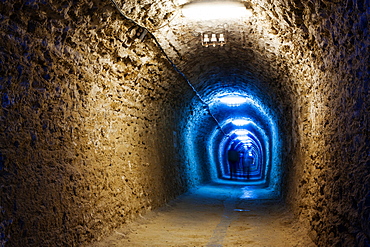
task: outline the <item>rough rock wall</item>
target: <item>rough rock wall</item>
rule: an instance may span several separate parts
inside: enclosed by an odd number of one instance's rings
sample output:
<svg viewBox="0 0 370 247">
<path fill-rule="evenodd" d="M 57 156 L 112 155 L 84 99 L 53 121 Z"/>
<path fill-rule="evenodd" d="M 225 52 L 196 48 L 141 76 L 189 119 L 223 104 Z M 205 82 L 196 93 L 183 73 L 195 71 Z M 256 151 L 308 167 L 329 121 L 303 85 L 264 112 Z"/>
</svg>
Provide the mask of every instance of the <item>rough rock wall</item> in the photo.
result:
<svg viewBox="0 0 370 247">
<path fill-rule="evenodd" d="M 198 186 L 203 183 L 208 182 L 210 178 L 209 174 L 210 170 L 207 152 L 207 139 L 211 133 L 210 131 L 215 123 L 214 119 L 212 119 L 206 106 L 198 97 L 194 97 L 191 104 L 188 107 L 188 114 L 183 119 L 184 123 L 180 131 L 180 137 L 182 145 L 181 150 L 183 154 L 185 164 L 186 164 L 189 175 L 192 179 L 188 182 L 190 187 Z"/>
<path fill-rule="evenodd" d="M 294 166 L 289 169 L 288 190 L 288 199 L 310 229 L 311 236 L 319 246 L 368 246 L 370 242 L 370 191 L 369 122 L 368 117 L 370 112 L 369 91 L 369 1 L 330 1 L 280 1 L 256 3 L 254 13 L 261 13 L 260 17 L 266 32 L 274 32 L 284 43 L 280 48 L 280 53 L 288 70 L 287 81 L 291 86 L 291 93 L 295 99 L 293 107 L 293 116 L 292 150 Z"/>
<path fill-rule="evenodd" d="M 177 0 L 159 0 L 155 1 L 149 0 L 139 0 L 141 1 L 133 0 L 114 0 L 114 2 L 117 6 L 123 12 L 126 17 L 137 21 L 139 25 L 147 28 L 151 31 L 158 29 L 166 25 L 175 17 L 175 12 L 177 4 L 178 6 Z"/>
<path fill-rule="evenodd" d="M 129 21 L 123 19 L 109 1 L 99 3 L 95 1 L 0 1 L 0 95 L 1 99 L 0 120 L 0 245 L 13 246 L 77 246 L 97 239 L 141 213 L 162 204 L 184 190 L 184 177 L 174 146 L 173 133 L 181 117 L 177 112 L 183 102 L 184 90 L 188 90 L 185 83 L 173 70 L 148 34 L 141 43 L 138 38 L 142 30 Z"/>
</svg>

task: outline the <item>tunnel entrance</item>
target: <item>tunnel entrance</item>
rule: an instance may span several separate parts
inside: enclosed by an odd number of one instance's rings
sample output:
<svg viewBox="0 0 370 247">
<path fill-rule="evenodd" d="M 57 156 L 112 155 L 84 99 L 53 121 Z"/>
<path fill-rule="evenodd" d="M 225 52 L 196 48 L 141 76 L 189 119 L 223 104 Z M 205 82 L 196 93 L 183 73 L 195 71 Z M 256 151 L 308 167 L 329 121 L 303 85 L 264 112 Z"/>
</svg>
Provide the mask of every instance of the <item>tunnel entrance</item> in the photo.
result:
<svg viewBox="0 0 370 247">
<path fill-rule="evenodd" d="M 223 179 L 251 181 L 260 181 L 265 179 L 266 170 L 265 157 L 264 153 L 265 149 L 257 135 L 246 129 L 241 129 L 234 131 L 226 140 L 222 140 L 226 143 L 222 147 L 225 151 L 221 149 L 219 151 L 219 160 L 222 161 L 219 168 L 219 177 Z M 249 120 L 244 122 L 249 123 Z"/>
<path fill-rule="evenodd" d="M 256 109 L 256 102 L 247 94 L 237 94 L 233 93 L 215 97 L 212 104 L 212 110 L 218 113 L 217 116 L 223 116 L 223 121 L 220 125 L 220 128 L 214 128 L 212 137 L 209 141 L 213 149 L 208 151 L 212 156 L 214 163 L 212 164 L 217 172 L 217 179 L 227 179 L 244 182 L 248 184 L 268 186 L 270 181 L 269 175 L 271 170 L 271 155 L 272 125 L 271 119 L 262 112 L 261 109 Z M 236 151 L 240 157 L 234 162 L 228 159 L 228 153 L 233 150 Z"/>
<path fill-rule="evenodd" d="M 261 96 L 250 90 L 239 87 L 222 87 L 205 90 L 203 94 L 204 102 L 194 101 L 193 116 L 189 119 L 187 124 L 188 128 L 185 132 L 186 143 L 185 147 L 190 165 L 189 172 L 190 176 L 198 177 L 198 181 L 242 184 L 246 186 L 253 186 L 253 190 L 267 190 L 271 192 L 267 198 L 278 198 L 281 194 L 282 169 L 281 160 L 282 145 L 277 125 L 277 118 L 273 109 L 269 108 L 268 103 L 261 100 Z M 229 159 L 230 152 L 237 153 L 237 158 Z M 209 113 L 204 105 L 205 102 L 209 108 Z"/>
<path fill-rule="evenodd" d="M 230 94 L 217 99 L 220 103 L 219 107 L 228 106 L 223 111 L 231 113 L 239 110 L 238 116 L 234 119 L 226 119 L 226 122 L 222 128 L 225 131 L 221 132 L 226 136 L 221 141 L 219 146 L 218 155 L 219 164 L 218 169 L 218 177 L 222 179 L 262 182 L 266 182 L 266 170 L 270 167 L 266 164 L 268 151 L 265 147 L 269 147 L 266 134 L 253 120 L 253 116 L 249 116 L 249 111 L 244 111 L 242 108 L 247 101 L 246 97 L 242 95 Z"/>
</svg>

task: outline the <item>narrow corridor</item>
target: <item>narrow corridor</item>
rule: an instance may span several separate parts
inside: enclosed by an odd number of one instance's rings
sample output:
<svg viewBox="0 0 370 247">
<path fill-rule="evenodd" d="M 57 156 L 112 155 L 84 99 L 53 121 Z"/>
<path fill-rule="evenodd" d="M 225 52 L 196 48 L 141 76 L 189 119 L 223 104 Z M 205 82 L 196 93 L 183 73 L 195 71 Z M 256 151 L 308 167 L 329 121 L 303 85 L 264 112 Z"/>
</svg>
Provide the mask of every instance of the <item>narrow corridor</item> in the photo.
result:
<svg viewBox="0 0 370 247">
<path fill-rule="evenodd" d="M 264 246 L 268 247 L 272 246 L 276 247 L 303 246 L 307 247 L 316 246 L 309 238 L 304 231 L 295 220 L 293 216 L 280 201 L 265 199 L 270 198 L 273 191 L 245 186 L 239 183 L 220 182 L 201 186 L 181 196 L 160 209 L 143 216 L 137 221 L 117 230 L 109 237 L 100 242 L 94 244 L 93 247 L 114 246 L 207 246 L 251 246 L 255 247 Z"/>
<path fill-rule="evenodd" d="M 173 246 L 285 246 L 354 247 L 370 247 L 370 94 L 369 46 L 370 0 L 328 1 L 324 0 L 158 0 L 0 0 L 0 247 Z"/>
</svg>

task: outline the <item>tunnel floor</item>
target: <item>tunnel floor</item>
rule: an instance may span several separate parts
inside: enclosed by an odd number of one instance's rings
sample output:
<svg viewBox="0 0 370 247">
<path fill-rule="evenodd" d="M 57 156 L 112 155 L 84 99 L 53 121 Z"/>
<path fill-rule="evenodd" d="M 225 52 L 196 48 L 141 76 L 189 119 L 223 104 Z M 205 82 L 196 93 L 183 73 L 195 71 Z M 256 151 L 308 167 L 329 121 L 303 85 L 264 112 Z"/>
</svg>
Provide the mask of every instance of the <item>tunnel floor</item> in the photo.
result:
<svg viewBox="0 0 370 247">
<path fill-rule="evenodd" d="M 92 245 L 93 247 L 112 246 L 211 246 L 250 246 L 257 247 L 262 246 L 273 247 L 303 246 L 307 247 L 316 246 L 307 235 L 304 229 L 280 201 L 264 199 L 269 197 L 271 192 L 238 183 L 226 182 L 215 182 L 197 188 L 177 198 L 164 207 L 149 213 L 120 229 L 115 230 L 113 234 L 105 239 Z"/>
</svg>

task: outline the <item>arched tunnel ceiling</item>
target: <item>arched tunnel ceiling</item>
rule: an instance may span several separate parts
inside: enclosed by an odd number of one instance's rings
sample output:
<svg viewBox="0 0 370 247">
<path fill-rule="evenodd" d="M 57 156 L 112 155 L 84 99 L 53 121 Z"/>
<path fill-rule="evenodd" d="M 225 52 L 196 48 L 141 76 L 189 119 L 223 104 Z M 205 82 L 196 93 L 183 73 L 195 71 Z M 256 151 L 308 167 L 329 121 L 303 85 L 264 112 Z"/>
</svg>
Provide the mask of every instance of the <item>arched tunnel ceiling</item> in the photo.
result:
<svg viewBox="0 0 370 247">
<path fill-rule="evenodd" d="M 276 27 L 272 27 L 273 18 L 278 19 L 278 16 L 268 16 L 263 10 L 268 7 L 269 1 L 264 2 L 254 0 L 248 1 L 238 1 L 252 11 L 252 16 L 230 20 L 221 20 L 199 21 L 189 19 L 182 14 L 182 7 L 184 3 L 188 5 L 190 1 L 168 1 L 163 0 L 145 4 L 144 1 L 124 1 L 116 0 L 117 5 L 124 15 L 145 28 L 154 35 L 166 53 L 176 65 L 189 79 L 197 89 L 204 87 L 201 83 L 209 83 L 207 79 L 222 71 L 223 75 L 229 76 L 238 75 L 256 78 L 259 84 L 269 92 L 272 80 L 276 84 L 280 82 L 278 78 L 285 74 L 281 69 L 281 52 L 286 42 L 282 38 L 284 34 L 278 34 Z M 202 33 L 215 34 L 224 33 L 227 44 L 222 47 L 202 47 L 201 38 Z M 288 26 L 292 22 L 285 18 L 286 22 L 274 22 L 280 26 Z"/>
</svg>

